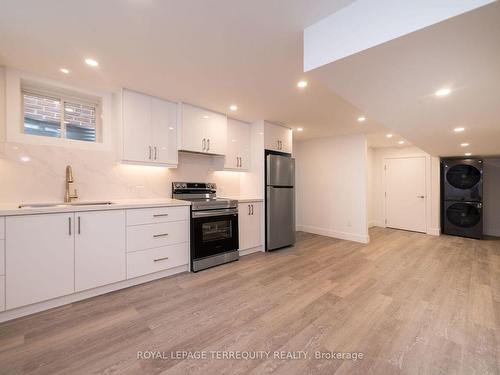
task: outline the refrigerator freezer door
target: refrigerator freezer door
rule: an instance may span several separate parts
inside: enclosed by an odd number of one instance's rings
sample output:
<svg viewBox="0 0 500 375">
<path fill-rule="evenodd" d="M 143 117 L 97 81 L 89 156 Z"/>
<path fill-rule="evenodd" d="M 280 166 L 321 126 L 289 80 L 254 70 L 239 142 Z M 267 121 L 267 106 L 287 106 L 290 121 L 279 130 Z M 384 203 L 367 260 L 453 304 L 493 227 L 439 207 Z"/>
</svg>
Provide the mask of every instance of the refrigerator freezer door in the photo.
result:
<svg viewBox="0 0 500 375">
<path fill-rule="evenodd" d="M 295 174 L 295 159 L 288 157 L 276 155 L 268 155 L 266 160 L 267 166 L 267 175 L 266 184 L 269 186 L 294 186 Z"/>
<path fill-rule="evenodd" d="M 295 192 L 294 188 L 284 188 L 267 186 L 267 221 L 266 219 L 267 226 L 267 250 L 277 249 L 278 248 L 291 245 L 295 243 Z"/>
</svg>

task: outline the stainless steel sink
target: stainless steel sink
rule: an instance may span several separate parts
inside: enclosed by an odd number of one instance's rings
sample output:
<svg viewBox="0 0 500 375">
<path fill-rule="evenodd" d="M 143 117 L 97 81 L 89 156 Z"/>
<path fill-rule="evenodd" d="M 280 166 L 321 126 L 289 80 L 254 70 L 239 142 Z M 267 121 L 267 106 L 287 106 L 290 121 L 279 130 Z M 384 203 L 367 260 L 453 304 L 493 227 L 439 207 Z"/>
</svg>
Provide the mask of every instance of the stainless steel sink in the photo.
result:
<svg viewBox="0 0 500 375">
<path fill-rule="evenodd" d="M 57 203 L 37 203 L 23 204 L 19 205 L 19 208 L 49 208 L 56 207 L 79 206 L 89 206 L 110 205 L 114 204 L 114 202 L 108 201 L 89 201 L 87 202 L 75 202 L 67 203 L 63 202 Z"/>
</svg>

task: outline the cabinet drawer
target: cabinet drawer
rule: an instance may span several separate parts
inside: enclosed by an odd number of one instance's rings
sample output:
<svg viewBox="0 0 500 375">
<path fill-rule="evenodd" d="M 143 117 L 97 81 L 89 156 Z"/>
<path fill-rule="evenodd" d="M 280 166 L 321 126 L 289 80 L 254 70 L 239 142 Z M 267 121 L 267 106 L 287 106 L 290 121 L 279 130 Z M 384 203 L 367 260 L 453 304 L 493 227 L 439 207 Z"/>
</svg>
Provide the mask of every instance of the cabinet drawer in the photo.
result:
<svg viewBox="0 0 500 375">
<path fill-rule="evenodd" d="M 4 240 L 0 240 L 0 275 L 5 275 L 5 244 Z"/>
<path fill-rule="evenodd" d="M 127 279 L 133 278 L 179 266 L 188 264 L 189 260 L 189 243 L 184 243 L 157 248 L 139 251 L 127 254 Z"/>
<path fill-rule="evenodd" d="M 1 240 L 5 238 L 5 219 L 4 217 L 0 217 L 0 240 Z"/>
<path fill-rule="evenodd" d="M 5 309 L 5 276 L 0 276 L 0 311 L 4 311 Z"/>
<path fill-rule="evenodd" d="M 135 225 L 159 223 L 185 220 L 189 220 L 189 206 L 179 206 L 177 207 L 161 207 L 153 208 L 135 209 L 131 209 L 127 210 L 127 226 Z"/>
<path fill-rule="evenodd" d="M 133 226 L 127 227 L 127 252 L 160 247 L 189 241 L 189 232 L 190 228 L 189 221 L 175 221 L 175 222 Z"/>
</svg>

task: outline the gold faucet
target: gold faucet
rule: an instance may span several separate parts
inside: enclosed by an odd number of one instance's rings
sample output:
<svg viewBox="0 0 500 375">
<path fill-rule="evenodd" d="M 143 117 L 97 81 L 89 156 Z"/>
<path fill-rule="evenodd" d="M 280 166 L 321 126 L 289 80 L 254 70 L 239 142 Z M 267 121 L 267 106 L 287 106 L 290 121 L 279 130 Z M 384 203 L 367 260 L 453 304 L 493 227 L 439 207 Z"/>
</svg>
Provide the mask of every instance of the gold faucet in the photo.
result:
<svg viewBox="0 0 500 375">
<path fill-rule="evenodd" d="M 72 201 L 72 199 L 76 199 L 78 198 L 77 191 L 75 188 L 73 194 L 70 193 L 70 183 L 74 183 L 72 171 L 72 167 L 68 164 L 66 167 L 66 182 L 65 187 L 66 185 L 65 191 L 65 195 L 64 202 L 68 203 Z"/>
</svg>

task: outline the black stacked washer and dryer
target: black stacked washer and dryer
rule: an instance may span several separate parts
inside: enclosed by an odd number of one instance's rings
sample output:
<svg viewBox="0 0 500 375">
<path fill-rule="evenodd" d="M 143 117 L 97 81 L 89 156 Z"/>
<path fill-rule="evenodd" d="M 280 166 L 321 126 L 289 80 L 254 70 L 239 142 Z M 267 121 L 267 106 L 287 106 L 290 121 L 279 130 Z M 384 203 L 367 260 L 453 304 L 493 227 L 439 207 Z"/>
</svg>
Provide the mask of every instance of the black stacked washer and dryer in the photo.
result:
<svg viewBox="0 0 500 375">
<path fill-rule="evenodd" d="M 483 222 L 482 218 L 483 204 L 483 161 L 479 159 L 445 158 L 441 160 L 442 212 L 442 232 L 446 234 L 472 238 L 481 239 L 483 235 Z"/>
</svg>

